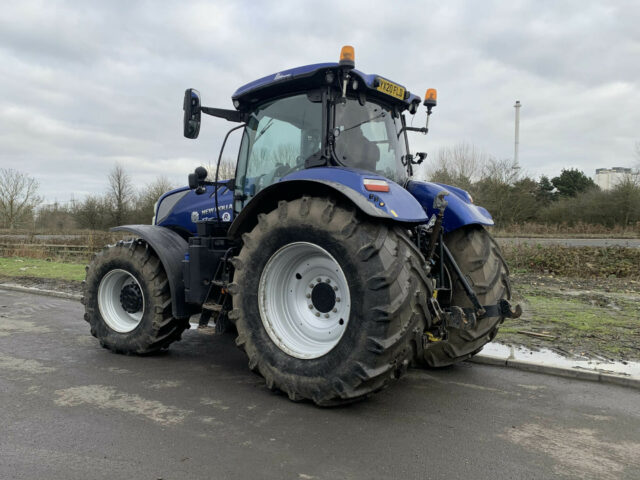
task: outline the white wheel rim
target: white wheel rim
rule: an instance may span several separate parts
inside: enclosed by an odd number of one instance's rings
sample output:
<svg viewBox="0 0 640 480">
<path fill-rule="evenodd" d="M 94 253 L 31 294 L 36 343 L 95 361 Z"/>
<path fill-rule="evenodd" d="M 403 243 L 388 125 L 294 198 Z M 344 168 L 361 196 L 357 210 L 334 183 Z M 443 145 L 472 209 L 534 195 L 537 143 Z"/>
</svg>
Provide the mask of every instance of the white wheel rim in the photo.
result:
<svg viewBox="0 0 640 480">
<path fill-rule="evenodd" d="M 113 330 L 119 333 L 125 333 L 130 332 L 136 328 L 140 323 L 142 319 L 145 307 L 144 295 L 142 293 L 142 303 L 139 309 L 133 313 L 128 312 L 122 305 L 121 294 L 124 288 L 130 285 L 135 285 L 142 292 L 141 286 L 135 277 L 130 273 L 121 269 L 114 269 L 107 273 L 102 279 L 98 288 L 98 306 L 102 317 L 107 325 Z"/>
<path fill-rule="evenodd" d="M 347 328 L 350 310 L 350 295 L 347 280 L 341 267 L 331 254 L 317 245 L 306 242 L 295 242 L 281 248 L 271 256 L 261 275 L 259 283 L 259 307 L 262 323 L 272 341 L 287 354 L 300 359 L 311 359 L 321 357 L 333 349 L 339 342 Z"/>
</svg>

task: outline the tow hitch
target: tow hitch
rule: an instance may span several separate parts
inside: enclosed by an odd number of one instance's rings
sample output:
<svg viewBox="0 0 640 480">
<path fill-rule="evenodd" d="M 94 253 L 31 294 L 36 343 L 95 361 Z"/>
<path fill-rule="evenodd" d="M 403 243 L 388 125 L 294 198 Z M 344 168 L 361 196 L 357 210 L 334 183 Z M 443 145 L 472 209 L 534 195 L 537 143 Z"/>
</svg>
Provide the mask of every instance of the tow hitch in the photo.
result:
<svg viewBox="0 0 640 480">
<path fill-rule="evenodd" d="M 489 317 L 518 318 L 523 313 L 520 304 L 513 308 L 508 300 L 502 298 L 496 305 L 481 305 L 480 301 L 443 240 L 443 230 L 442 226 L 445 209 L 449 205 L 445 198 L 449 192 L 441 190 L 433 201 L 433 208 L 439 212 L 433 215 L 429 223 L 424 227 L 425 239 L 429 233 L 428 247 L 424 251 L 427 264 L 431 264 L 438 245 L 439 247 L 441 278 L 443 277 L 444 260 L 446 260 L 455 272 L 467 296 L 474 308 L 465 308 L 454 306 L 442 309 L 435 294 L 430 300 L 432 313 L 434 317 L 434 325 L 439 335 L 435 336 L 433 332 L 426 332 L 425 337 L 431 342 L 446 338 L 446 329 L 451 328 L 462 330 L 473 330 L 476 326 L 479 319 Z"/>
<path fill-rule="evenodd" d="M 455 329 L 465 331 L 473 330 L 476 326 L 479 320 L 488 317 L 519 318 L 522 314 L 522 307 L 518 304 L 513 308 L 508 300 L 502 299 L 495 305 L 489 305 L 481 306 L 482 314 L 477 314 L 475 308 L 462 308 L 457 306 L 453 306 L 445 309 L 441 308 L 436 298 L 431 298 L 431 309 L 434 314 L 434 318 L 435 322 L 432 329 L 424 332 L 423 337 L 423 348 L 427 348 L 428 344 L 447 339 L 449 329 Z"/>
</svg>

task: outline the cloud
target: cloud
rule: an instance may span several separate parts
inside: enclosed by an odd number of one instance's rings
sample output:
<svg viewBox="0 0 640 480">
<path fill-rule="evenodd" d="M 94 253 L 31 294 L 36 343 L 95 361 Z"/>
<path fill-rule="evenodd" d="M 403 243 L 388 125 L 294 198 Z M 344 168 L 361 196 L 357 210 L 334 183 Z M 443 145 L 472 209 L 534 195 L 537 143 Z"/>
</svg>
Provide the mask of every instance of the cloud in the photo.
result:
<svg viewBox="0 0 640 480">
<path fill-rule="evenodd" d="M 633 165 L 633 144 L 640 139 L 640 61 L 639 7 L 633 2 L 554 2 L 550 1 L 490 2 L 345 2 L 333 1 L 304 4 L 290 0 L 277 2 L 12 2 L 0 10 L 0 164 L 35 175 L 47 200 L 64 200 L 106 190 L 108 172 L 118 160 L 140 186 L 166 174 L 174 184 L 185 184 L 187 174 L 197 165 L 214 161 L 229 123 L 218 119 L 204 118 L 200 139 L 195 142 L 182 138 L 182 95 L 186 87 L 199 87 L 206 105 L 231 108 L 230 96 L 239 86 L 262 76 L 298 65 L 336 60 L 342 44 L 354 44 L 358 69 L 391 77 L 421 95 L 428 86 L 440 89 L 429 136 L 412 135 L 413 149 L 435 153 L 439 147 L 465 141 L 501 159 L 513 156 L 513 102 L 522 101 L 520 163 L 528 173 L 555 175 L 564 167 L 577 167 L 592 175 L 597 167 Z M 236 156 L 237 142 L 230 143 L 227 157 Z M 423 111 L 413 121 L 415 126 L 425 121 Z"/>
</svg>

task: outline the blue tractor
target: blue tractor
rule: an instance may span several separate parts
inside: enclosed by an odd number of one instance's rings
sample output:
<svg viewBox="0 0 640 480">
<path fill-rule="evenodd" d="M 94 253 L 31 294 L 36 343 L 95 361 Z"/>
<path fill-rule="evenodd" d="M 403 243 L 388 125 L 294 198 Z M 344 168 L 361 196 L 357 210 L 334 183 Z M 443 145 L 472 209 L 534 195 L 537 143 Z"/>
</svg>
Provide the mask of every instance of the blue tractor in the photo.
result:
<svg viewBox="0 0 640 480">
<path fill-rule="evenodd" d="M 447 366 L 471 357 L 493 338 L 504 318 L 518 316 L 521 308 L 511 309 L 508 269 L 497 245 L 484 227 L 493 224 L 491 216 L 460 188 L 413 180 L 413 169 L 427 154 L 410 154 L 407 132 L 427 132 L 429 115 L 436 104 L 436 90 L 428 90 L 424 102 L 400 84 L 355 69 L 353 47 L 344 47 L 339 62 L 309 65 L 278 72 L 240 87 L 232 96 L 233 110 L 204 107 L 197 90 L 187 89 L 184 102 L 184 136 L 197 138 L 203 113 L 239 123 L 230 130 L 243 129 L 234 180 L 219 180 L 216 174 L 212 181 L 201 166 L 189 177 L 189 186 L 166 193 L 157 202 L 153 225 L 128 225 L 113 229 L 132 233 L 135 238 L 106 247 L 88 266 L 84 291 L 85 318 L 101 345 L 116 352 L 146 354 L 168 347 L 189 325 L 190 316 L 213 312 L 217 329 L 237 331 L 236 343 L 247 353 L 249 367 L 263 376 L 269 389 L 283 391 L 293 400 L 310 400 L 321 406 L 356 401 L 384 388 L 412 365 Z M 404 112 L 414 114 L 422 102 L 427 109 L 427 127 L 408 127 Z"/>
</svg>

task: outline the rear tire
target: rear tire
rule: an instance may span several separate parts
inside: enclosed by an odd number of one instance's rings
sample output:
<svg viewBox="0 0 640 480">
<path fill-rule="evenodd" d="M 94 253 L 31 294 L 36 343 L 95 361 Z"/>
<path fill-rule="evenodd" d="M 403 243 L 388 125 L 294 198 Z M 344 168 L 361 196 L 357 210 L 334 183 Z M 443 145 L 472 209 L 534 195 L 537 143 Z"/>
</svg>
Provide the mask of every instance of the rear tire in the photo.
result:
<svg viewBox="0 0 640 480">
<path fill-rule="evenodd" d="M 132 354 L 148 354 L 168 347 L 170 343 L 179 339 L 182 333 L 188 326 L 188 320 L 179 320 L 172 317 L 171 298 L 168 280 L 162 264 L 153 251 L 143 240 L 123 241 L 107 247 L 97 254 L 87 269 L 82 301 L 85 306 L 84 318 L 90 325 L 92 335 L 99 339 L 102 346 L 117 353 Z"/>
<path fill-rule="evenodd" d="M 476 225 L 470 225 L 447 234 L 444 240 L 452 255 L 473 289 L 481 305 L 493 305 L 504 299 L 509 300 L 511 296 L 508 268 L 497 243 L 483 227 Z M 465 360 L 480 352 L 486 343 L 490 342 L 496 336 L 500 324 L 505 320 L 503 316 L 481 318 L 473 330 L 465 330 L 449 329 L 449 339 L 430 343 L 426 347 L 424 353 L 424 363 L 431 367 L 443 367 Z M 462 307 L 473 307 L 455 273 L 450 269 L 452 284 L 451 305 Z"/>
<path fill-rule="evenodd" d="M 283 391 L 294 401 L 309 399 L 322 407 L 359 400 L 382 389 L 405 372 L 415 353 L 428 317 L 426 303 L 430 290 L 424 272 L 424 260 L 402 230 L 358 216 L 356 212 L 335 204 L 331 199 L 304 197 L 289 202 L 281 201 L 277 209 L 259 216 L 258 226 L 242 237 L 244 244 L 239 256 L 234 259 L 235 277 L 230 289 L 234 305 L 230 317 L 236 324 L 238 335 L 236 342 L 247 354 L 250 368 L 263 376 L 269 389 Z M 332 326 L 334 310 L 345 315 L 344 329 L 337 335 L 322 323 L 315 323 L 314 317 Z M 335 303 L 326 285 L 335 286 L 342 303 Z M 322 331 L 333 340 L 324 341 L 316 334 Z M 269 281 L 278 283 L 280 289 L 268 288 Z M 305 316 L 304 308 L 308 308 L 312 316 Z M 332 267 L 322 271 L 321 263 Z M 341 309 L 347 301 L 350 308 Z"/>
</svg>

